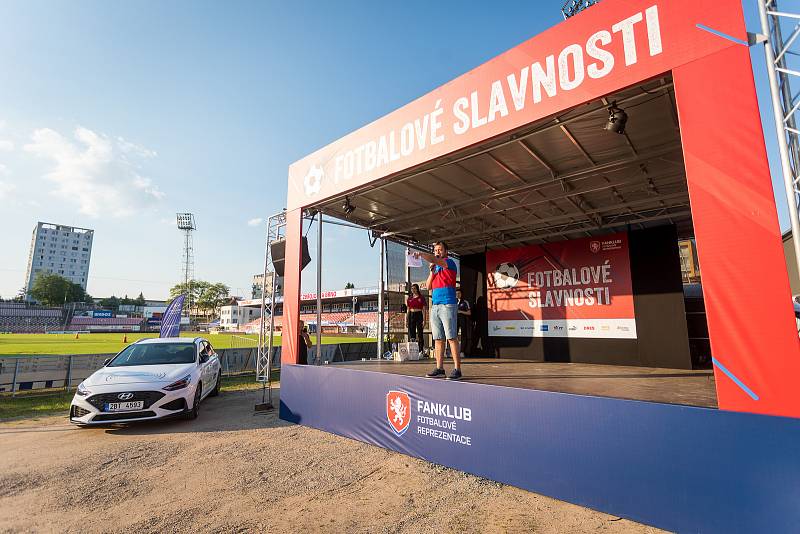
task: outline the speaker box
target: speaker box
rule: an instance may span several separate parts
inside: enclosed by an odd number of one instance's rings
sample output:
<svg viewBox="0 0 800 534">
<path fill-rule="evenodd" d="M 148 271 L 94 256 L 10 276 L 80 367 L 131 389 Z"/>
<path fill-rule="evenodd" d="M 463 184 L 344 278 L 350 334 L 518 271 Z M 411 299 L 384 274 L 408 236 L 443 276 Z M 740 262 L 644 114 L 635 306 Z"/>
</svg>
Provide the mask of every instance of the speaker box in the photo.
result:
<svg viewBox="0 0 800 534">
<path fill-rule="evenodd" d="M 272 262 L 276 273 L 280 277 L 284 277 L 285 249 L 286 244 L 285 239 L 281 239 L 275 241 L 270 244 Z M 302 244 L 301 270 L 305 268 L 311 261 L 308 245 L 308 241 L 306 237 L 302 237 Z"/>
</svg>

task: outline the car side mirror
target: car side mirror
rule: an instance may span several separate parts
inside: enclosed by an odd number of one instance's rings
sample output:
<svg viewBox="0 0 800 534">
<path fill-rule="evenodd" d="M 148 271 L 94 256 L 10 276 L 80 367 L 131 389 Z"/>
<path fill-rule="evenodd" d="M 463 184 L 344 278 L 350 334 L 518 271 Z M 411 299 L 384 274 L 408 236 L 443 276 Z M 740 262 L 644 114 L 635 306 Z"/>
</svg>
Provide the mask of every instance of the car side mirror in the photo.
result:
<svg viewBox="0 0 800 534">
<path fill-rule="evenodd" d="M 112 360 L 112 358 L 108 358 L 104 360 L 104 364 L 103 365 L 104 367 L 108 365 Z"/>
</svg>

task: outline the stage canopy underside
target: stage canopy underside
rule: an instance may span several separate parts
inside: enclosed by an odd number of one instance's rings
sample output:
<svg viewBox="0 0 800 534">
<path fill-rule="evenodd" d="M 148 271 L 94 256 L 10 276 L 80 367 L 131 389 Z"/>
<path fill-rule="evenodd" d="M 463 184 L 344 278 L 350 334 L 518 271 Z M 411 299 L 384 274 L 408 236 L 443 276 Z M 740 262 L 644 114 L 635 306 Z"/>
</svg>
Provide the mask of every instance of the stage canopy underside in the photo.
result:
<svg viewBox="0 0 800 534">
<path fill-rule="evenodd" d="M 355 208 L 349 216 L 343 211 L 344 194 L 311 207 L 334 217 L 347 220 L 399 241 L 426 243 L 441 239 L 447 240 L 452 251 L 461 255 L 503 248 L 598 235 L 615 231 L 675 223 L 682 238 L 694 235 L 671 75 L 637 85 L 489 141 L 347 193 L 348 201 Z M 624 136 L 605 130 L 612 101 L 628 114 L 628 122 Z"/>
</svg>

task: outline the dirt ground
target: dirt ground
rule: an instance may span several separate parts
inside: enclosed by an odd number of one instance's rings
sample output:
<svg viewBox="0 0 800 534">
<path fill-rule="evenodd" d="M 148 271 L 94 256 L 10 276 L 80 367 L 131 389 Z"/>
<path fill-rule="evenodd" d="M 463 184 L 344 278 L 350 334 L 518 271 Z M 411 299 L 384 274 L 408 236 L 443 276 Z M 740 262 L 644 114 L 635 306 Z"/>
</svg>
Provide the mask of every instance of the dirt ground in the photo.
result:
<svg viewBox="0 0 800 534">
<path fill-rule="evenodd" d="M 527 532 L 560 533 L 565 532 L 654 533 L 660 530 L 465 474 L 382 449 L 278 420 L 277 414 L 257 415 L 252 412 L 259 393 L 239 390 L 204 401 L 199 419 L 100 429 L 77 429 L 62 416 L 0 423 L 0 532 L 279 532 L 429 532 L 444 533 Z"/>
</svg>

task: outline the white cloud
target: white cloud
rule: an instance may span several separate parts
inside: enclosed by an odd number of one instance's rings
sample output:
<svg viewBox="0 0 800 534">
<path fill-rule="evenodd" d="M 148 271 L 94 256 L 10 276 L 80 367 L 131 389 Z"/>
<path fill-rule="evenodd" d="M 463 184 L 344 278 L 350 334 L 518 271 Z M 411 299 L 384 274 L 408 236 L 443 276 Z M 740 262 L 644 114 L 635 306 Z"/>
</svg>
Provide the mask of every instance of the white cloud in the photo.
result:
<svg viewBox="0 0 800 534">
<path fill-rule="evenodd" d="M 155 198 L 159 200 L 165 198 L 165 193 L 161 191 L 153 184 L 151 179 L 143 177 L 136 175 L 133 181 L 134 187 Z"/>
<path fill-rule="evenodd" d="M 262 224 L 264 219 L 262 218 L 251 218 L 247 223 L 248 226 L 254 227 L 258 226 Z"/>
<path fill-rule="evenodd" d="M 5 165 L 1 163 L 0 164 L 0 175 L 7 175 L 8 173 L 8 167 Z"/>
<path fill-rule="evenodd" d="M 15 145 L 13 141 L 6 139 L 0 139 L 0 151 L 12 151 L 15 149 Z M 4 120 L 0 120 L 0 130 L 4 130 L 8 123 Z"/>
<path fill-rule="evenodd" d="M 121 137 L 117 137 L 117 144 L 122 152 L 128 155 L 137 155 L 144 158 L 153 158 L 157 156 L 157 152 L 154 151 L 142 146 L 131 142 Z"/>
<path fill-rule="evenodd" d="M 15 185 L 4 181 L 0 181 L 0 199 L 8 197 L 13 191 L 16 187 Z"/>
<path fill-rule="evenodd" d="M 49 128 L 35 130 L 31 137 L 32 142 L 24 146 L 24 150 L 51 162 L 53 166 L 45 173 L 44 178 L 57 186 L 52 193 L 78 205 L 80 212 L 90 216 L 111 216 L 120 217 L 132 215 L 153 206 L 166 195 L 148 178 L 141 175 L 139 167 L 142 161 L 154 157 L 156 153 L 120 138 L 112 139 L 82 127 L 77 127 L 74 132 L 74 141 Z"/>
</svg>

